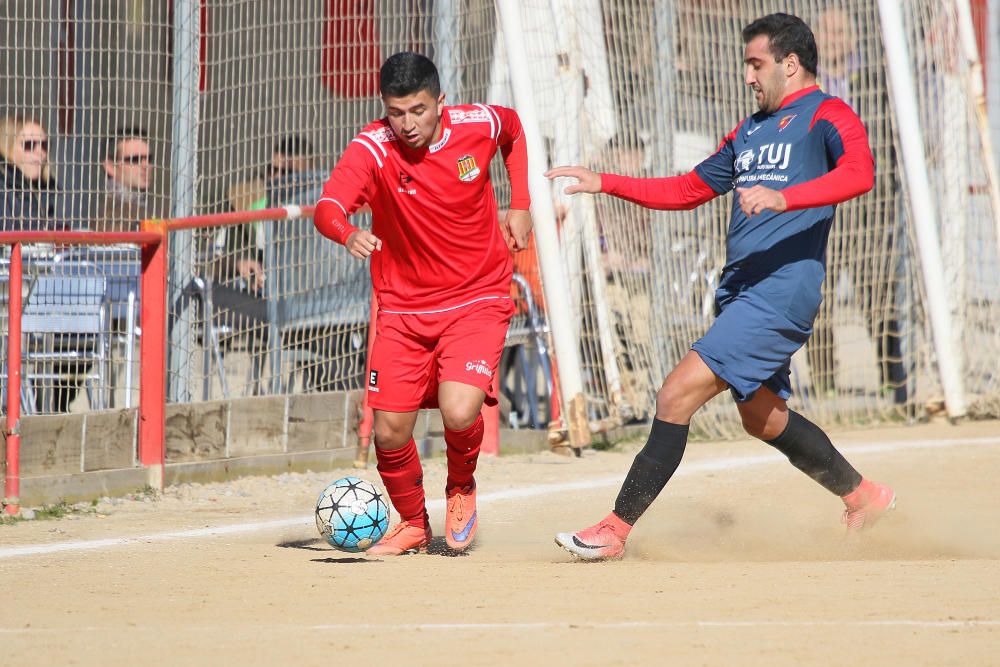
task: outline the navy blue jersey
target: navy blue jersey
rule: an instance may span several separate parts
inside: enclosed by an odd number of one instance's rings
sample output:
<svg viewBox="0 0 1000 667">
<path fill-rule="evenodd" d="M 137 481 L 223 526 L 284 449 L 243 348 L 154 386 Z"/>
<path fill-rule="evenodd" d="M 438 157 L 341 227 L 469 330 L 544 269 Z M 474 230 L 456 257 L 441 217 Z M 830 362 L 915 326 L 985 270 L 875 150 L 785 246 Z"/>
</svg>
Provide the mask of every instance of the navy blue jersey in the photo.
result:
<svg viewBox="0 0 1000 667">
<path fill-rule="evenodd" d="M 827 174 L 846 157 L 871 162 L 871 154 L 862 123 L 847 104 L 813 86 L 789 96 L 778 110 L 772 113 L 759 112 L 745 119 L 723 141 L 718 151 L 694 168 L 696 172 L 718 195 L 736 188 L 748 188 L 758 184 L 781 191 L 811 181 Z M 787 263 L 815 262 L 821 270 L 825 260 L 825 245 L 835 210 L 834 203 L 807 208 L 796 206 L 789 200 L 789 210 L 781 213 L 765 211 L 750 218 L 740 209 L 738 191 L 734 194 L 727 238 L 726 270 L 739 269 L 754 275 L 766 274 Z"/>
<path fill-rule="evenodd" d="M 687 175 L 662 178 L 633 178 L 601 173 L 601 191 L 648 207 L 668 210 L 691 209 L 735 188 L 727 240 L 727 259 L 716 295 L 718 316 L 708 332 L 691 346 L 715 374 L 727 382 L 738 401 L 748 401 L 762 384 L 784 400 L 790 396 L 790 358 L 807 340 L 821 300 L 821 286 L 825 273 L 825 248 L 836 205 L 870 190 L 873 180 L 873 163 L 866 133 L 858 116 L 842 101 L 812 86 L 786 96 L 777 112 L 759 112 L 742 121 L 723 141 L 718 150 Z M 781 191 L 787 208 L 781 213 L 767 210 L 751 217 L 742 212 L 739 190 L 759 186 Z"/>
</svg>

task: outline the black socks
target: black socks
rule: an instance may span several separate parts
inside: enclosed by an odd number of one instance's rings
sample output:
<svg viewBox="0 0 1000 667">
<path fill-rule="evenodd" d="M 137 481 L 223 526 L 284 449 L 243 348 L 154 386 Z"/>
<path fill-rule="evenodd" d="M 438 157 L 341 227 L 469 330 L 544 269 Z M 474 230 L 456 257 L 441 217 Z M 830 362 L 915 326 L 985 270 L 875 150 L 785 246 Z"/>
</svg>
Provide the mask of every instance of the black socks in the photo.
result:
<svg viewBox="0 0 1000 667">
<path fill-rule="evenodd" d="M 788 410 L 788 423 L 784 431 L 776 438 L 766 442 L 785 454 L 792 464 L 837 496 L 844 496 L 857 488 L 861 481 L 861 476 L 834 447 L 827 435 L 817 426 L 794 411 Z"/>
<path fill-rule="evenodd" d="M 614 513 L 628 524 L 633 525 L 656 498 L 676 470 L 682 458 L 686 444 L 689 426 L 669 423 L 654 418 L 649 437 L 645 446 L 637 455 L 616 499 Z"/>
</svg>

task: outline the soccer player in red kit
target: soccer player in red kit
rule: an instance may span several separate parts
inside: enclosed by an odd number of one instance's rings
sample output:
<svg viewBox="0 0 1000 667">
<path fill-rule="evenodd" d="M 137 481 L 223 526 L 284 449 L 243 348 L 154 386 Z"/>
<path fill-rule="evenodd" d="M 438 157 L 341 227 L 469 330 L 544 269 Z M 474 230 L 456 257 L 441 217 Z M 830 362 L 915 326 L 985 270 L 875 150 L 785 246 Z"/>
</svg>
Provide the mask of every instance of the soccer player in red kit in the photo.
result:
<svg viewBox="0 0 1000 667">
<path fill-rule="evenodd" d="M 482 404 L 496 402 L 496 373 L 513 307 L 510 297 L 513 252 L 526 248 L 531 230 L 525 141 L 518 114 L 509 108 L 482 104 L 445 106 L 436 68 L 428 58 L 408 51 L 389 57 L 380 70 L 380 89 L 387 116 L 366 126 L 349 144 L 326 184 L 315 211 L 315 225 L 321 234 L 343 245 L 358 259 L 371 258 L 371 276 L 379 307 L 368 381 L 368 400 L 373 410 L 378 471 L 401 520 L 368 553 L 375 555 L 396 555 L 425 549 L 432 535 L 425 506 L 422 469 L 412 435 L 419 408 L 439 407 L 444 425 L 448 461 L 446 541 L 451 549 L 464 550 L 471 544 L 478 527 L 474 473 L 483 436 Z M 511 184 L 511 202 L 504 222 L 500 225 L 488 167 L 498 149 L 502 154 Z M 347 217 L 367 202 L 372 211 L 372 231 L 354 228 Z"/>
</svg>

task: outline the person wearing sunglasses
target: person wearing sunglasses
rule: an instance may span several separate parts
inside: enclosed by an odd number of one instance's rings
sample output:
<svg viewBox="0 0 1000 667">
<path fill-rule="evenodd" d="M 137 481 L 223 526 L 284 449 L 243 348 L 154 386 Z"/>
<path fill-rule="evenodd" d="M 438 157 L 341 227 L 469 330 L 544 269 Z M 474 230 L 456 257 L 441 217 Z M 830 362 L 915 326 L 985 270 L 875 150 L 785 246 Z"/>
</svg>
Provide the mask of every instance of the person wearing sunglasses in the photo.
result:
<svg viewBox="0 0 1000 667">
<path fill-rule="evenodd" d="M 149 195 L 153 158 L 146 129 L 136 126 L 123 126 L 106 141 L 104 159 L 102 165 L 107 178 L 105 195 L 90 226 L 95 231 L 117 232 L 122 231 L 139 231 L 142 220 L 162 216 L 164 212 L 158 209 L 157 201 Z"/>
<path fill-rule="evenodd" d="M 272 149 L 269 164 L 255 177 L 229 187 L 228 200 L 232 211 L 248 211 L 265 209 L 275 203 L 269 201 L 268 191 L 270 186 L 277 182 L 296 179 L 296 175 L 309 173 L 315 169 L 312 144 L 301 135 L 291 134 L 278 139 Z M 264 242 L 263 223 L 256 223 L 226 229 L 225 237 L 218 242 L 220 258 L 218 281 L 225 283 L 237 283 L 247 292 L 258 293 L 262 290 L 264 282 L 263 257 Z"/>
<path fill-rule="evenodd" d="M 51 175 L 48 160 L 48 138 L 45 130 L 39 122 L 26 116 L 9 115 L 0 119 L 0 198 L 2 205 L 0 212 L 0 228 L 4 231 L 26 231 L 59 229 L 63 227 L 55 218 L 53 197 L 57 186 Z"/>
</svg>

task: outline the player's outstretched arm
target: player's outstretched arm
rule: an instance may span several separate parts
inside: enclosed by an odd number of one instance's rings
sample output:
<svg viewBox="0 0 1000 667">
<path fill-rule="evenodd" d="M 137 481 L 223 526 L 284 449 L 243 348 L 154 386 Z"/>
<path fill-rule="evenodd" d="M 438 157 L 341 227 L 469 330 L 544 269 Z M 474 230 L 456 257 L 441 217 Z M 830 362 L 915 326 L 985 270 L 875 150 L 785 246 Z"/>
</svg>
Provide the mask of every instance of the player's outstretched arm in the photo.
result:
<svg viewBox="0 0 1000 667">
<path fill-rule="evenodd" d="M 690 210 L 714 198 L 719 194 L 708 185 L 695 171 L 679 176 L 656 178 L 636 178 L 607 173 L 598 174 L 589 169 L 579 166 L 562 166 L 551 169 L 544 174 L 549 178 L 568 177 L 577 179 L 577 183 L 567 186 L 564 190 L 565 194 L 588 193 L 605 193 L 650 208 L 660 210 Z"/>
<path fill-rule="evenodd" d="M 595 194 L 601 192 L 601 176 L 591 170 L 581 166 L 560 166 L 549 170 L 544 174 L 547 178 L 552 179 L 564 177 L 575 178 L 577 182 L 569 185 L 564 189 L 564 193 L 569 195 L 580 193 L 586 193 Z"/>
</svg>

